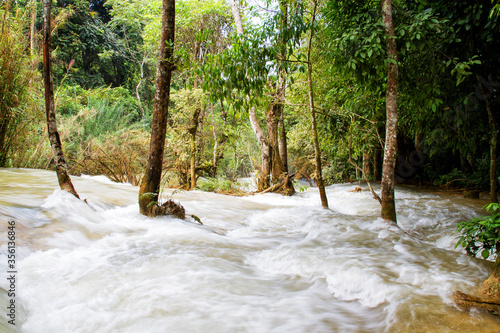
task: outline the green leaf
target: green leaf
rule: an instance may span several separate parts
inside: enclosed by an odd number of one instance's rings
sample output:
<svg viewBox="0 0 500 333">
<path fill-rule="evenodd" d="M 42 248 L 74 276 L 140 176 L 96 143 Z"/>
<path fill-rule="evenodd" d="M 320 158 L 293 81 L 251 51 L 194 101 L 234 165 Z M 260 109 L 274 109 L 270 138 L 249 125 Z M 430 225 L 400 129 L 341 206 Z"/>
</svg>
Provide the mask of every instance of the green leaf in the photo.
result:
<svg viewBox="0 0 500 333">
<path fill-rule="evenodd" d="M 485 259 L 487 259 L 489 256 L 489 250 L 485 249 L 481 252 L 482 257 Z"/>
</svg>

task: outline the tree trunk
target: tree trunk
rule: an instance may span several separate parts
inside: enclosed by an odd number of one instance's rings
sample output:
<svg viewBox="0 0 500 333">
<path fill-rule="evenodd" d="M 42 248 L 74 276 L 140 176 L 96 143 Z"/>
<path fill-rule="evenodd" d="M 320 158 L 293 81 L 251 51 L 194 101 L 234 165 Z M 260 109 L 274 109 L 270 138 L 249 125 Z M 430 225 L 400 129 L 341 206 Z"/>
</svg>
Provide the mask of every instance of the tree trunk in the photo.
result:
<svg viewBox="0 0 500 333">
<path fill-rule="evenodd" d="M 386 136 L 383 166 L 381 198 L 382 200 L 381 217 L 387 220 L 397 222 L 394 195 L 394 182 L 397 147 L 397 92 L 398 70 L 398 59 L 395 32 L 392 16 L 392 7 L 391 0 L 382 0 L 382 14 L 385 27 L 387 53 L 388 55 L 388 76 L 386 90 Z"/>
<path fill-rule="evenodd" d="M 190 142 L 191 140 L 191 146 L 190 169 L 190 176 L 191 180 L 189 189 L 194 189 L 196 186 L 196 180 L 197 182 L 196 175 L 196 136 L 198 128 L 200 115 L 202 110 L 200 108 L 196 108 L 192 117 L 190 126 L 188 130 L 191 137 Z"/>
<path fill-rule="evenodd" d="M 370 178 L 370 155 L 368 154 L 363 154 L 363 177 L 366 181 L 367 180 Z"/>
<path fill-rule="evenodd" d="M 312 129 L 312 134 L 315 153 L 316 180 L 318 187 L 321 199 L 321 203 L 324 208 L 328 208 L 328 202 L 322 176 L 322 171 L 321 154 L 317 132 L 316 123 L 315 111 L 314 106 L 314 99 L 312 77 L 311 49 L 312 45 L 313 34 L 314 30 L 313 27 L 315 19 L 317 6 L 317 2 L 315 0 L 314 4 L 309 38 L 308 42 L 307 57 L 307 69 L 308 87 L 309 105 L 311 117 Z"/>
<path fill-rule="evenodd" d="M 497 192 L 496 162 L 497 157 L 498 135 L 498 131 L 496 122 L 493 111 L 491 105 L 490 95 L 485 89 L 484 85 L 482 84 L 479 75 L 477 78 L 483 98 L 484 98 L 486 105 L 490 127 L 491 134 L 490 143 L 490 199 L 492 203 L 498 203 Z"/>
<path fill-rule="evenodd" d="M 254 107 L 249 111 L 249 115 L 252 128 L 261 146 L 262 164 L 258 184 L 258 191 L 262 191 L 270 187 L 270 175 L 272 172 L 273 181 L 280 181 L 284 168 L 281 162 L 281 151 L 286 151 L 286 139 L 282 136 L 278 140 L 278 124 L 281 118 L 280 112 L 283 110 L 284 92 L 281 92 L 281 84 L 278 90 L 278 101 L 273 100 L 266 114 L 266 118 L 268 134 L 268 139 L 262 130 L 256 117 Z M 243 35 L 243 30 L 240 13 L 235 0 L 231 0 L 231 5 L 237 31 L 239 35 Z M 287 193 L 295 192 L 293 186 L 290 180 L 285 184 L 289 188 Z M 283 74 L 280 72 L 283 88 L 285 83 Z M 281 131 L 284 133 L 284 126 Z M 280 6 L 284 3 L 283 1 Z"/>
<path fill-rule="evenodd" d="M 277 95 L 278 99 L 278 103 L 277 107 L 279 108 L 278 112 L 279 116 L 278 123 L 279 121 L 279 133 L 278 137 L 279 145 L 279 149 L 282 171 L 283 174 L 288 175 L 288 161 L 287 148 L 286 131 L 284 123 L 284 109 L 286 86 L 286 78 L 287 74 L 285 66 L 287 58 L 287 36 L 286 32 L 288 25 L 288 5 L 287 1 L 280 0 L 280 8 L 282 15 L 280 25 L 281 34 L 280 57 L 281 66 L 278 91 Z"/>
<path fill-rule="evenodd" d="M 236 27 L 238 35 L 243 35 L 243 29 L 241 17 L 238 6 L 237 5 L 236 0 L 230 0 L 232 11 L 235 22 Z"/>
<path fill-rule="evenodd" d="M 36 59 L 36 45 L 35 47 L 36 42 L 35 38 L 36 32 L 35 23 L 36 25 L 37 11 L 37 5 L 36 0 L 32 0 L 32 10 L 30 26 L 30 54 L 32 59 L 31 60 L 31 66 L 32 70 L 36 70 L 38 63 Z"/>
<path fill-rule="evenodd" d="M 500 298 L 500 256 L 497 256 L 497 258 L 492 272 L 488 279 L 484 281 L 481 287 L 481 291 L 486 295 L 490 297 Z"/>
<path fill-rule="evenodd" d="M 140 87 L 142 83 L 144 76 L 144 67 L 147 57 L 147 53 L 145 53 L 143 57 L 143 59 L 140 63 L 140 78 L 138 83 L 136 86 L 136 96 L 138 103 L 138 105 L 141 111 L 143 120 L 145 117 L 145 111 L 142 104 L 140 96 Z"/>
<path fill-rule="evenodd" d="M 175 65 L 172 62 L 174 38 L 175 26 L 175 0 L 163 0 L 162 15 L 162 22 L 159 57 L 156 78 L 156 89 L 154 101 L 150 148 L 147 165 L 144 176 L 141 183 L 139 194 L 139 204 L 141 213 L 148 216 L 155 216 L 159 214 L 158 207 L 158 199 L 160 187 L 161 175 L 167 123 L 171 76 Z"/>
<path fill-rule="evenodd" d="M 452 298 L 457 305 L 464 309 L 478 308 L 486 310 L 496 315 L 500 315 L 500 255 L 497 258 L 492 272 L 488 279 L 482 284 L 478 295 L 471 295 L 465 294 L 459 291 L 455 291 L 452 296 Z"/>
<path fill-rule="evenodd" d="M 268 138 L 269 151 L 270 155 L 271 165 L 271 170 L 272 182 L 278 182 L 282 177 L 282 165 L 279 151 L 278 138 L 278 121 L 280 117 L 279 113 L 279 106 L 275 104 L 270 105 L 267 113 L 266 114 L 266 119 Z"/>
<path fill-rule="evenodd" d="M 54 157 L 54 162 L 60 188 L 72 194 L 79 199 L 79 197 L 67 172 L 67 165 L 65 160 L 61 142 L 57 127 L 54 97 L 54 93 L 52 73 L 51 54 L 51 10 L 52 0 L 43 0 L 43 17 L 44 39 L 44 72 L 45 94 L 45 101 L 47 122 L 48 134 Z"/>
<path fill-rule="evenodd" d="M 191 152 L 190 161 L 190 179 L 189 190 L 193 190 L 196 186 L 196 140 L 195 136 L 191 136 L 190 148 Z"/>
<path fill-rule="evenodd" d="M 227 115 L 224 108 L 222 100 L 220 103 L 221 107 L 221 113 L 223 121 L 223 132 L 219 140 L 217 137 L 215 127 L 215 117 L 214 108 L 212 107 L 213 126 L 214 146 L 212 169 L 211 176 L 215 178 L 217 173 L 219 161 L 223 158 L 224 154 L 223 153 L 223 149 L 228 139 L 228 135 L 225 133 L 227 122 Z"/>
<path fill-rule="evenodd" d="M 288 174 L 288 163 L 287 144 L 286 131 L 284 123 L 284 113 L 282 109 L 281 113 L 281 116 L 279 120 L 279 126 L 280 130 L 279 137 L 279 149 L 280 157 L 282 165 L 282 171 L 284 174 Z M 283 105 L 280 106 L 283 108 Z"/>
<path fill-rule="evenodd" d="M 381 181 L 382 165 L 381 149 L 375 149 L 374 154 L 374 166 L 373 170 L 374 178 L 375 181 Z"/>
<path fill-rule="evenodd" d="M 261 148 L 262 163 L 258 183 L 258 192 L 267 189 L 270 185 L 270 181 L 269 177 L 271 170 L 270 149 L 269 144 L 262 129 L 259 124 L 257 118 L 255 114 L 255 108 L 251 108 L 249 111 L 249 115 L 251 126 L 260 144 Z"/>
</svg>

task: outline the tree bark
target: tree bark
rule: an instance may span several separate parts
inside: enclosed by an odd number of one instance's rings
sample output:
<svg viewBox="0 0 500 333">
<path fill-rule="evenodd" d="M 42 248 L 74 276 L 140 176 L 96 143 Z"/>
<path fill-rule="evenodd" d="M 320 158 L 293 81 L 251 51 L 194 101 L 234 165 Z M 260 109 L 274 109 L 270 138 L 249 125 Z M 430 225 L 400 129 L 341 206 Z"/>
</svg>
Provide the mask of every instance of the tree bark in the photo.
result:
<svg viewBox="0 0 500 333">
<path fill-rule="evenodd" d="M 262 163 L 258 183 L 258 192 L 267 189 L 270 185 L 270 177 L 269 177 L 271 170 L 270 149 L 269 144 L 262 129 L 259 124 L 257 118 L 255 114 L 255 108 L 251 108 L 249 111 L 249 115 L 251 126 L 260 144 L 261 148 Z"/>
<path fill-rule="evenodd" d="M 374 162 L 373 160 L 374 165 L 373 172 L 375 181 L 381 181 L 382 165 L 382 159 L 381 154 L 382 150 L 380 149 L 375 149 L 374 152 Z"/>
<path fill-rule="evenodd" d="M 51 57 L 51 10 L 52 0 L 43 0 L 44 56 L 44 72 L 45 94 L 45 101 L 48 135 L 51 146 L 53 151 L 55 168 L 60 188 L 72 194 L 79 199 L 79 197 L 67 172 L 67 164 L 65 160 L 61 142 L 57 127 L 54 97 Z"/>
<path fill-rule="evenodd" d="M 363 178 L 367 180 L 370 178 L 370 155 L 368 154 L 363 154 Z"/>
<path fill-rule="evenodd" d="M 32 58 L 31 61 L 31 66 L 32 70 L 36 70 L 38 64 L 35 57 L 36 57 L 36 49 L 35 42 L 36 28 L 35 28 L 37 13 L 37 5 L 36 0 L 32 0 L 31 5 L 32 3 L 32 10 L 30 26 L 30 54 Z"/>
<path fill-rule="evenodd" d="M 284 110 L 283 112 L 284 105 L 281 105 L 282 111 L 280 112 L 281 116 L 279 120 L 279 150 L 282 167 L 282 171 L 284 174 L 288 174 L 288 161 L 287 144 L 286 131 L 284 123 Z"/>
<path fill-rule="evenodd" d="M 490 199 L 492 203 L 498 203 L 497 192 L 496 162 L 497 157 L 498 135 L 498 131 L 496 122 L 493 111 L 491 105 L 490 95 L 485 89 L 484 85 L 482 84 L 479 76 L 476 77 L 478 81 L 482 95 L 485 101 L 490 127 L 491 134 L 490 143 Z"/>
<path fill-rule="evenodd" d="M 175 0 L 163 0 L 162 13 L 162 22 L 159 58 L 156 77 L 156 88 L 154 101 L 150 148 L 147 165 L 144 176 L 141 183 L 139 194 L 139 204 L 141 213 L 148 216 L 154 216 L 158 214 L 158 200 L 161 178 L 163 157 L 165 142 L 168 113 L 168 107 L 170 95 L 170 85 L 172 73 L 174 66 L 172 61 L 174 40 L 175 24 Z"/>
<path fill-rule="evenodd" d="M 397 147 L 397 93 L 398 71 L 398 59 L 395 32 L 392 15 L 392 5 L 391 0 L 382 0 L 382 14 L 385 27 L 387 53 L 388 55 L 388 74 L 386 90 L 386 135 L 383 166 L 381 198 L 382 200 L 381 217 L 389 221 L 397 222 L 394 195 L 394 182 Z"/>
<path fill-rule="evenodd" d="M 243 35 L 243 29 L 241 17 L 238 6 L 237 5 L 236 0 L 230 0 L 232 11 L 235 22 L 236 27 L 238 35 Z"/>
<path fill-rule="evenodd" d="M 143 57 L 143 59 L 140 63 L 140 76 L 138 84 L 136 86 L 136 96 L 138 103 L 138 105 L 141 111 L 143 120 L 145 117 L 145 111 L 143 107 L 140 95 L 140 87 L 142 83 L 144 76 L 144 67 L 147 57 L 147 53 L 145 53 Z"/>
<path fill-rule="evenodd" d="M 491 274 L 487 280 L 483 282 L 482 286 L 481 287 L 481 291 L 486 295 L 490 297 L 500 298 L 500 256 L 497 256 L 493 270 Z"/>
<path fill-rule="evenodd" d="M 190 142 L 191 140 L 191 146 L 190 169 L 190 176 L 191 180 L 189 189 L 194 189 L 196 186 L 197 177 L 196 179 L 196 135 L 198 130 L 199 120 L 201 113 L 201 108 L 196 108 L 193 115 L 191 120 L 191 124 L 188 130 L 191 137 Z"/>
<path fill-rule="evenodd" d="M 288 26 L 288 5 L 287 1 L 280 0 L 280 9 L 282 14 L 282 18 L 280 23 L 281 37 L 281 43 L 280 58 L 281 66 L 278 91 L 277 95 L 278 99 L 278 103 L 277 107 L 279 108 L 278 112 L 279 116 L 278 123 L 279 121 L 279 133 L 278 137 L 279 145 L 279 152 L 281 163 L 282 173 L 288 176 L 288 159 L 287 148 L 286 129 L 284 123 L 284 109 L 286 86 L 286 78 L 287 74 L 285 66 L 287 58 L 287 38 L 285 33 Z"/>
<path fill-rule="evenodd" d="M 223 149 L 228 139 L 228 135 L 226 134 L 227 118 L 227 114 L 226 114 L 222 100 L 220 102 L 222 119 L 223 121 L 223 131 L 219 140 L 217 137 L 215 127 L 215 117 L 214 108 L 212 107 L 213 126 L 214 146 L 212 171 L 211 176 L 215 178 L 217 173 L 219 161 L 223 158 L 224 154 L 223 153 Z"/>
<path fill-rule="evenodd" d="M 324 185 L 322 174 L 322 169 L 321 154 L 317 132 L 316 123 L 315 111 L 314 106 L 314 99 L 312 77 L 312 71 L 311 54 L 312 42 L 314 30 L 313 28 L 316 15 L 317 3 L 315 0 L 313 9 L 310 32 L 308 41 L 307 56 L 307 69 L 308 87 L 309 105 L 311 117 L 312 129 L 312 133 L 315 155 L 316 180 L 318 187 L 320 195 L 321 203 L 324 208 L 328 208 L 328 202 Z"/>
<path fill-rule="evenodd" d="M 266 119 L 268 138 L 269 151 L 270 155 L 271 165 L 271 174 L 273 183 L 278 181 L 281 179 L 282 171 L 282 166 L 281 159 L 279 151 L 278 138 L 278 121 L 280 117 L 279 112 L 279 105 L 277 104 L 270 105 L 267 113 L 266 114 Z"/>
</svg>

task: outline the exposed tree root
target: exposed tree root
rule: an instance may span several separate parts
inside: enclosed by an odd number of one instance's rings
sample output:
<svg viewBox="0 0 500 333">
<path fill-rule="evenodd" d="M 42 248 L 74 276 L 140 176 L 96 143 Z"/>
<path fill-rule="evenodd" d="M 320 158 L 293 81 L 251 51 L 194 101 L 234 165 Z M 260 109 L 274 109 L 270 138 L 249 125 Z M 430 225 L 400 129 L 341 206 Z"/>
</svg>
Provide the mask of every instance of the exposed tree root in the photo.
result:
<svg viewBox="0 0 500 333">
<path fill-rule="evenodd" d="M 164 216 L 168 215 L 176 217 L 184 220 L 186 216 L 184 207 L 178 203 L 171 199 L 170 199 L 159 205 L 155 203 L 151 206 L 147 215 L 150 217 Z"/>
<path fill-rule="evenodd" d="M 148 215 L 149 217 L 168 216 L 172 216 L 184 220 L 188 221 L 187 217 L 193 218 L 191 222 L 195 222 L 203 225 L 201 219 L 195 215 L 191 214 L 186 214 L 183 206 L 177 202 L 171 199 L 170 199 L 159 205 L 155 203 L 151 206 Z"/>
<path fill-rule="evenodd" d="M 272 186 L 263 191 L 256 193 L 261 193 L 261 194 L 273 192 L 271 193 L 277 193 L 281 194 L 285 196 L 291 196 L 296 193 L 295 192 L 295 188 L 294 188 L 292 180 L 295 175 L 296 174 L 291 174 L 293 175 L 287 175 L 285 179 L 284 179 L 279 183 Z"/>
<path fill-rule="evenodd" d="M 490 312 L 495 315 L 500 315 L 500 299 L 496 298 L 492 298 L 483 296 L 474 296 L 463 293 L 459 291 L 455 291 L 452 296 L 452 300 L 461 308 L 465 310 L 468 310 L 472 308 L 476 308 L 486 310 Z"/>
</svg>

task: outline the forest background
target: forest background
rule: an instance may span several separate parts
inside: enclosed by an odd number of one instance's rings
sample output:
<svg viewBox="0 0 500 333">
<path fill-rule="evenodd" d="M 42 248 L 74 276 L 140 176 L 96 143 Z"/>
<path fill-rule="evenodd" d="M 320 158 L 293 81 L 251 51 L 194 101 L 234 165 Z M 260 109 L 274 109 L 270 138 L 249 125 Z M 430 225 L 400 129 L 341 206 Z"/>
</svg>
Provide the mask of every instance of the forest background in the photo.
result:
<svg viewBox="0 0 500 333">
<path fill-rule="evenodd" d="M 270 160 L 286 162 L 289 173 L 313 183 L 315 176 L 315 154 L 309 109 L 308 69 L 311 69 L 322 171 L 326 184 L 348 181 L 365 177 L 380 181 L 385 133 L 385 104 L 388 60 L 380 5 L 378 1 L 320 1 L 240 2 L 245 30 L 244 35 L 237 35 L 230 3 L 223 0 L 176 1 L 175 70 L 173 76 L 164 163 L 164 185 L 189 189 L 197 187 L 208 190 L 234 190 L 232 183 L 238 178 L 253 175 L 264 166 L 263 151 L 285 138 L 287 156 Z M 392 1 L 398 53 L 398 145 L 396 180 L 400 183 L 453 185 L 461 188 L 487 190 L 496 198 L 499 87 L 500 79 L 497 3 L 490 0 L 464 1 Z M 75 0 L 53 2 L 52 56 L 58 126 L 71 174 L 105 175 L 114 180 L 139 185 L 148 155 L 161 21 L 161 0 Z M 52 153 L 46 132 L 42 70 L 42 10 L 40 1 L 2 1 L 0 44 L 0 167 L 52 169 Z M 257 123 L 262 130 L 264 142 L 255 129 Z M 199 176 L 212 181 L 197 182 Z"/>
</svg>

